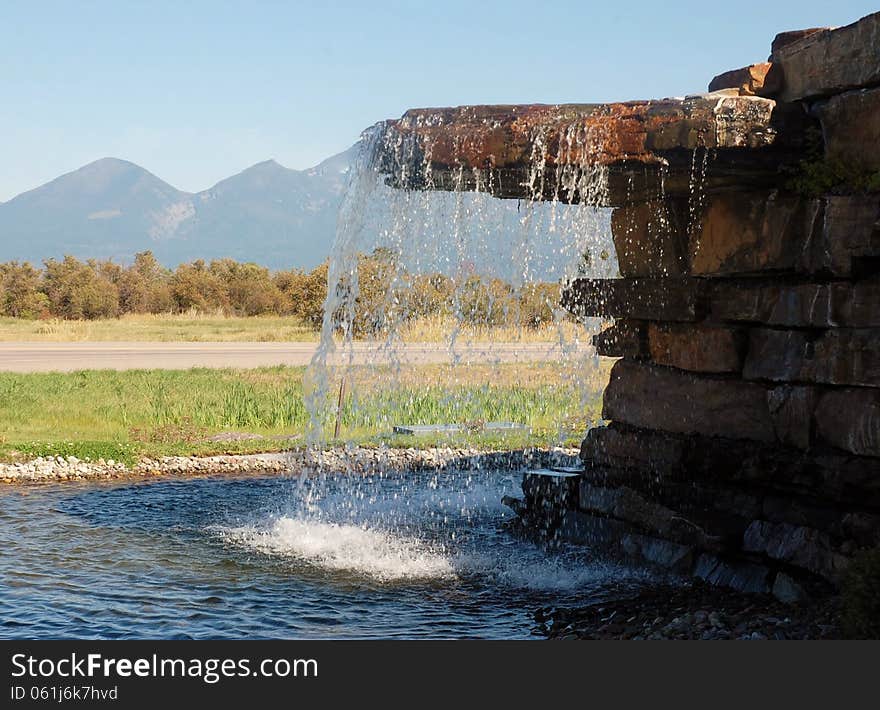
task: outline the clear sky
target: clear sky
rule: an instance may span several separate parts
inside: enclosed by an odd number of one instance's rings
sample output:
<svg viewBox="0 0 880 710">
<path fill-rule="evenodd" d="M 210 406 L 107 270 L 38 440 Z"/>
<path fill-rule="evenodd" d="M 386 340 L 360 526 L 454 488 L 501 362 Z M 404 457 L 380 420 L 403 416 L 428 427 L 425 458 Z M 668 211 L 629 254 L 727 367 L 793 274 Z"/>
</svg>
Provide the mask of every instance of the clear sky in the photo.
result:
<svg viewBox="0 0 880 710">
<path fill-rule="evenodd" d="M 413 107 L 476 103 L 605 101 L 680 95 L 701 90 L 719 72 L 766 59 L 773 36 L 781 30 L 849 23 L 878 8 L 855 0 L 696 2 L 643 1 L 465 0 L 342 2 L 155 0 L 136 2 L 129 0 L 0 0 L 0 201 L 103 156 L 131 159 L 179 188 L 196 192 L 263 159 L 273 158 L 292 168 L 306 168 L 351 145 L 364 127 Z"/>
</svg>

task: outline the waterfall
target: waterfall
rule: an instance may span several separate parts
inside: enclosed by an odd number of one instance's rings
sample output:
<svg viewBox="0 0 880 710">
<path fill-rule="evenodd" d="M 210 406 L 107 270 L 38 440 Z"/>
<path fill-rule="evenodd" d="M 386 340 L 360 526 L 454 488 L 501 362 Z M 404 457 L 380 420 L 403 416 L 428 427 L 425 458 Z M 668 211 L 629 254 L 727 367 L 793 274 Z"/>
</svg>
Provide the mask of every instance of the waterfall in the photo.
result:
<svg viewBox="0 0 880 710">
<path fill-rule="evenodd" d="M 492 354 L 499 336 L 509 345 L 525 345 L 533 339 L 535 319 L 541 320 L 547 355 L 553 362 L 559 382 L 578 383 L 592 379 L 597 364 L 590 341 L 600 324 L 594 319 L 576 324 L 558 305 L 557 291 L 576 276 L 608 278 L 618 275 L 606 201 L 608 170 L 591 159 L 602 147 L 603 137 L 583 122 L 573 121 L 551 135 L 540 125 L 533 130 L 530 161 L 523 175 L 525 199 L 496 198 L 502 178 L 493 171 L 453 165 L 441 181 L 436 180 L 432 141 L 378 124 L 364 133 L 340 213 L 328 270 L 328 283 L 320 345 L 306 377 L 307 405 L 311 414 L 310 442 L 317 445 L 325 439 L 338 405 L 335 395 L 341 381 L 353 382 L 353 371 L 366 361 L 383 365 L 387 382 L 398 382 L 405 364 L 405 340 L 420 336 L 412 326 L 424 314 L 427 297 L 443 305 L 434 335 L 449 365 L 450 386 L 456 382 L 456 366 L 470 361 L 478 350 L 482 361 L 501 363 Z M 356 404 L 361 393 L 351 384 L 345 393 Z"/>
</svg>

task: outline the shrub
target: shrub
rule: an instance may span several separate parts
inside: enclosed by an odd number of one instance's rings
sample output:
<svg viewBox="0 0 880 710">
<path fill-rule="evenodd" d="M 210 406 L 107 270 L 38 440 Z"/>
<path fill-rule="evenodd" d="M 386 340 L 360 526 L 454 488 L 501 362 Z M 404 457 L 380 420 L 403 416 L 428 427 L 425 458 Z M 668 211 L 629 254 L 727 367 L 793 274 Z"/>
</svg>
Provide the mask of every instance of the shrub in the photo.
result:
<svg viewBox="0 0 880 710">
<path fill-rule="evenodd" d="M 69 319 L 91 319 L 116 317 L 119 313 L 119 294 L 117 286 L 102 271 L 97 261 L 91 260 L 84 263 L 71 256 L 65 256 L 61 263 L 51 258 L 45 262 L 42 289 L 48 298 L 54 315 Z"/>
<path fill-rule="evenodd" d="M 40 272 L 28 263 L 9 262 L 5 264 L 0 264 L 0 315 L 26 319 L 33 319 L 50 316 L 50 303 L 48 297 L 40 291 Z"/>
<path fill-rule="evenodd" d="M 227 294 L 226 285 L 220 276 L 210 270 L 202 259 L 189 264 L 181 264 L 170 278 L 170 288 L 173 301 L 176 310 L 182 312 L 193 310 L 204 312 L 211 312 L 220 309 L 228 311 L 230 306 Z"/>
</svg>

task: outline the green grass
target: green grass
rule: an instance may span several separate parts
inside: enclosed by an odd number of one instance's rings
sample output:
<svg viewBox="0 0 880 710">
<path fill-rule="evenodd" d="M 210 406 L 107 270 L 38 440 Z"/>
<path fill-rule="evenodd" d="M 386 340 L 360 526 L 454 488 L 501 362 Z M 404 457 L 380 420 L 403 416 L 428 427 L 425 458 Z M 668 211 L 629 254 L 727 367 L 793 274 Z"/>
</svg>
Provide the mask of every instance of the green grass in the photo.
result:
<svg viewBox="0 0 880 710">
<path fill-rule="evenodd" d="M 291 446 L 290 436 L 304 436 L 310 418 L 303 399 L 303 368 L 277 367 L 248 370 L 219 369 L 112 371 L 18 374 L 0 372 L 0 457 L 7 459 L 32 458 L 39 455 L 74 455 L 82 459 L 110 458 L 130 462 L 142 455 L 241 453 L 279 450 Z M 607 380 L 607 364 L 603 364 L 580 386 L 548 364 L 443 367 L 414 365 L 401 372 L 365 368 L 354 373 L 341 417 L 341 440 L 360 444 L 412 446 L 477 444 L 492 448 L 532 444 L 575 443 L 589 424 L 599 422 L 601 390 Z M 390 432 L 394 424 L 479 423 L 485 421 L 513 421 L 532 426 L 532 434 L 489 435 L 473 431 L 429 437 L 394 436 Z M 226 431 L 260 433 L 264 439 L 228 442 L 205 441 L 210 435 Z M 329 395 L 324 435 L 332 433 L 335 391 Z"/>
</svg>

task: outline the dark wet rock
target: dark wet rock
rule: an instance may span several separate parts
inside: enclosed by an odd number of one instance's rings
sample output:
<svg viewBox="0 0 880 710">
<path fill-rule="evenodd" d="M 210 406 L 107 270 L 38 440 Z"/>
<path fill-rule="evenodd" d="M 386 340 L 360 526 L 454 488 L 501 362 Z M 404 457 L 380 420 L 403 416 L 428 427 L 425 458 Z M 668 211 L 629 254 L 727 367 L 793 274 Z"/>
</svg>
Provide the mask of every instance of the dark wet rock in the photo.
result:
<svg viewBox="0 0 880 710">
<path fill-rule="evenodd" d="M 710 489 L 712 498 L 723 501 L 723 491 L 741 489 L 739 496 L 733 498 L 733 503 L 744 515 L 757 517 L 762 507 L 755 505 L 756 488 L 760 491 L 775 491 L 790 498 L 794 495 L 809 495 L 835 507 L 830 508 L 835 516 L 841 516 L 837 506 L 842 505 L 866 509 L 880 509 L 880 478 L 875 459 L 817 447 L 808 452 L 782 446 L 739 441 L 722 438 L 676 434 L 657 430 L 639 429 L 612 422 L 610 426 L 591 428 L 582 444 L 581 457 L 588 469 L 593 471 L 597 481 L 620 482 L 633 486 L 645 486 L 647 490 L 661 491 L 679 481 L 694 494 L 704 486 Z"/>
<path fill-rule="evenodd" d="M 565 309 L 578 316 L 598 316 L 647 320 L 692 322 L 701 319 L 704 308 L 704 285 L 699 281 L 692 279 L 660 278 L 654 279 L 576 279 L 563 291 L 561 304 Z"/>
<path fill-rule="evenodd" d="M 849 562 L 849 558 L 841 553 L 832 542 L 830 536 L 814 529 L 782 523 L 771 523 L 756 519 L 745 532 L 743 544 L 746 551 L 764 554 L 773 559 L 788 563 L 813 572 L 831 581 L 838 580 Z"/>
<path fill-rule="evenodd" d="M 641 359 L 649 356 L 649 349 L 646 323 L 639 321 L 620 319 L 614 325 L 593 336 L 592 342 L 598 354 L 602 356 L 617 357 L 627 357 L 635 359 Z"/>
<path fill-rule="evenodd" d="M 824 198 L 825 208 L 824 226 L 821 243 L 814 253 L 820 255 L 813 260 L 812 267 L 816 271 L 824 269 L 841 276 L 854 276 L 860 278 L 875 272 L 875 262 L 880 256 L 880 194 L 862 195 L 837 195 Z"/>
<path fill-rule="evenodd" d="M 769 389 L 768 394 L 768 404 L 773 422 L 776 438 L 783 444 L 801 449 L 808 449 L 812 443 L 812 419 L 818 399 L 817 388 L 792 385 L 785 385 Z"/>
<path fill-rule="evenodd" d="M 703 376 L 648 364 L 621 360 L 614 365 L 604 399 L 603 418 L 637 427 L 650 428 L 685 434 L 700 434 L 708 436 L 725 436 L 733 432 L 740 438 L 773 443 L 776 439 L 765 387 L 737 379 L 722 379 Z"/>
<path fill-rule="evenodd" d="M 737 591 L 758 594 L 766 593 L 770 591 L 769 581 L 771 573 L 767 567 L 757 564 L 723 560 L 712 554 L 701 554 L 696 561 L 692 574 L 715 586 L 731 588 Z"/>
<path fill-rule="evenodd" d="M 837 385 L 880 386 L 880 329 L 854 329 L 838 328 L 826 331 L 817 337 L 804 331 L 765 329 L 753 329 L 750 333 L 749 350 L 743 375 L 749 379 L 763 379 L 784 382 L 805 382 Z"/>
<path fill-rule="evenodd" d="M 807 598 L 807 594 L 801 585 L 789 575 L 783 572 L 779 572 L 776 576 L 773 584 L 772 593 L 775 598 L 781 602 L 787 604 L 795 604 L 803 601 Z"/>
<path fill-rule="evenodd" d="M 585 545 L 599 549 L 615 548 L 619 550 L 620 540 L 631 532 L 632 528 L 623 522 L 585 513 L 579 510 L 566 510 L 557 532 L 557 539 L 567 542 Z"/>
<path fill-rule="evenodd" d="M 670 570 L 679 572 L 688 573 L 693 563 L 694 547 L 670 541 L 666 539 L 632 533 L 628 533 L 621 538 L 621 547 L 626 554 L 632 558 Z"/>
<path fill-rule="evenodd" d="M 645 532 L 668 540 L 705 549 L 718 548 L 720 540 L 709 534 L 696 523 L 687 519 L 680 513 L 650 500 L 632 489 L 625 486 L 605 487 L 596 485 L 587 480 L 582 480 L 580 484 L 579 503 L 581 510 L 590 513 L 596 513 L 624 521 Z"/>
<path fill-rule="evenodd" d="M 611 218 L 611 230 L 621 276 L 625 278 L 683 276 L 689 272 L 688 238 L 690 216 L 687 199 L 667 199 L 646 201 L 614 209 Z"/>
<path fill-rule="evenodd" d="M 851 91 L 834 96 L 817 109 L 822 125 L 825 143 L 825 158 L 831 161 L 839 161 L 863 170 L 880 170 L 880 88 Z M 877 51 L 880 52 L 880 29 L 878 29 L 878 42 Z M 880 69 L 878 69 L 878 80 L 880 80 Z"/>
<path fill-rule="evenodd" d="M 872 279 L 853 283 L 806 283 L 796 284 L 762 281 L 749 283 L 735 282 L 713 283 L 710 290 L 711 318 L 716 322 L 758 323 L 770 326 L 781 326 L 802 328 L 859 327 L 875 327 L 880 325 L 880 281 Z"/>
<path fill-rule="evenodd" d="M 523 500 L 523 499 L 510 496 L 503 496 L 501 502 L 504 505 L 513 511 L 517 516 L 522 516 L 526 513 L 527 509 Z"/>
<path fill-rule="evenodd" d="M 880 389 L 858 388 L 829 390 L 821 396 L 815 415 L 816 428 L 819 437 L 833 446 L 855 454 L 880 458 Z"/>
</svg>

